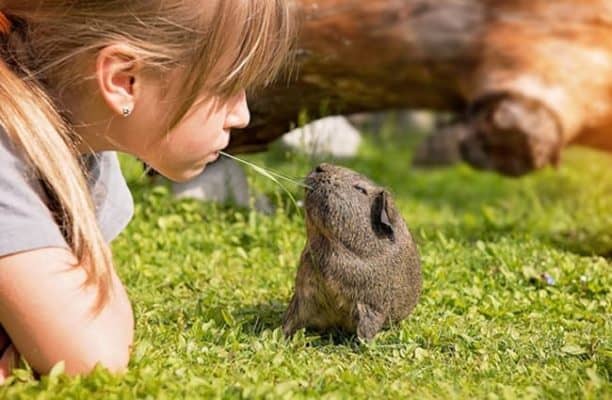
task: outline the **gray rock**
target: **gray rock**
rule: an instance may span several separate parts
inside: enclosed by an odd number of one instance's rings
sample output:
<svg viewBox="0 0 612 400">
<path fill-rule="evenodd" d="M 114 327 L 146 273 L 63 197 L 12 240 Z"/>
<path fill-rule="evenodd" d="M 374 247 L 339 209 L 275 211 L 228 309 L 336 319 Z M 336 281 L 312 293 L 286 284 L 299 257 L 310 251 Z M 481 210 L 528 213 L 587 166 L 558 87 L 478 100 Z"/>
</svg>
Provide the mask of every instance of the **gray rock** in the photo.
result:
<svg viewBox="0 0 612 400">
<path fill-rule="evenodd" d="M 314 156 L 332 156 L 340 158 L 348 158 L 356 155 L 362 139 L 359 131 L 349 123 L 345 117 L 338 116 L 317 120 L 301 128 L 295 129 L 289 132 L 282 137 L 282 143 L 286 146 Z"/>
<path fill-rule="evenodd" d="M 211 201 L 221 203 L 232 203 L 244 207 L 250 207 L 250 192 L 245 172 L 236 161 L 222 157 L 219 160 L 207 166 L 203 173 L 190 181 L 180 183 L 172 182 L 172 188 L 173 194 L 178 198 L 193 198 L 204 201 Z M 256 210 L 266 213 L 271 213 L 273 208 L 269 199 L 262 195 L 256 195 L 254 206 Z"/>
<path fill-rule="evenodd" d="M 429 133 L 433 132 L 435 130 L 437 119 L 436 113 L 426 110 L 411 110 L 413 111 L 406 112 L 403 116 L 404 122 L 404 126 L 409 128 L 418 132 Z"/>
</svg>

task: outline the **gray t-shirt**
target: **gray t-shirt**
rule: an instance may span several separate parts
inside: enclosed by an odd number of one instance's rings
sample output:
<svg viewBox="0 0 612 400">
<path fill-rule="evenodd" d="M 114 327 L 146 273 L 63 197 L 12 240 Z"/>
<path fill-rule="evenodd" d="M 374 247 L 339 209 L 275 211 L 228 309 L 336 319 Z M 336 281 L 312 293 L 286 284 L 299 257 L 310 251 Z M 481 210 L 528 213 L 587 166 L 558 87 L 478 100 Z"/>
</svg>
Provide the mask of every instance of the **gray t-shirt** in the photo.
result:
<svg viewBox="0 0 612 400">
<path fill-rule="evenodd" d="M 47 205 L 47 197 L 42 187 L 21 155 L 4 131 L 0 127 L 0 256 L 46 247 L 68 247 L 66 242 Z M 103 152 L 92 155 L 87 161 L 89 180 L 89 186 L 96 209 L 96 217 L 103 236 L 110 243 L 125 227 L 133 215 L 133 200 L 124 178 L 121 173 L 117 157 L 114 152 Z"/>
</svg>

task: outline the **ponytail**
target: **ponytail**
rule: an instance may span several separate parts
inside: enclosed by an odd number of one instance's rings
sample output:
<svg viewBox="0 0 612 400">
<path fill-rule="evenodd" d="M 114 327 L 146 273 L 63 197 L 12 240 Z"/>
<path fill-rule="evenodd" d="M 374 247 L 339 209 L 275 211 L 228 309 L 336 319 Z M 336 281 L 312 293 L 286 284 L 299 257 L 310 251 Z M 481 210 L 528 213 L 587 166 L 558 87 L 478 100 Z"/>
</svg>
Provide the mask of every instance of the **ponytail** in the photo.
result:
<svg viewBox="0 0 612 400">
<path fill-rule="evenodd" d="M 98 310 L 108 299 L 110 294 L 112 263 L 111 252 L 98 227 L 93 204 L 78 155 L 70 135 L 70 130 L 55 108 L 53 102 L 33 76 L 17 62 L 9 66 L 10 57 L 3 44 L 2 59 L 0 59 L 0 124 L 7 134 L 10 140 L 21 149 L 27 161 L 50 194 L 50 209 L 55 213 L 57 222 L 70 248 L 77 260 L 78 265 L 85 269 L 87 274 L 86 285 L 94 285 L 98 288 L 97 301 Z M 0 40 L 4 40 L 10 33 L 10 23 L 5 14 L 0 11 Z M 15 71 L 19 71 L 24 77 L 19 76 Z"/>
</svg>

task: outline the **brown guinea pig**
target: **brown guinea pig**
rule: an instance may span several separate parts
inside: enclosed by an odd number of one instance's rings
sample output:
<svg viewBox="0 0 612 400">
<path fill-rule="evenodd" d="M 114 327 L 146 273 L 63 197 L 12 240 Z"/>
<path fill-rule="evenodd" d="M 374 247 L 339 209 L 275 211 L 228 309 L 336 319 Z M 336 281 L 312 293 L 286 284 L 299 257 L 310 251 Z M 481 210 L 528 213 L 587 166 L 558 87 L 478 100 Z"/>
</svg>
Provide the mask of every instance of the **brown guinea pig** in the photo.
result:
<svg viewBox="0 0 612 400">
<path fill-rule="evenodd" d="M 283 331 L 286 336 L 291 336 L 301 327 L 323 332 L 330 330 L 341 330 L 367 340 L 373 338 L 383 326 L 400 321 L 409 315 L 419 299 L 422 283 L 419 255 L 411 236 L 388 191 L 361 175 L 349 169 L 329 164 L 321 164 L 312 171 L 305 180 L 306 188 L 305 203 L 307 241 L 301 257 L 295 284 L 295 292 L 283 319 Z"/>
</svg>

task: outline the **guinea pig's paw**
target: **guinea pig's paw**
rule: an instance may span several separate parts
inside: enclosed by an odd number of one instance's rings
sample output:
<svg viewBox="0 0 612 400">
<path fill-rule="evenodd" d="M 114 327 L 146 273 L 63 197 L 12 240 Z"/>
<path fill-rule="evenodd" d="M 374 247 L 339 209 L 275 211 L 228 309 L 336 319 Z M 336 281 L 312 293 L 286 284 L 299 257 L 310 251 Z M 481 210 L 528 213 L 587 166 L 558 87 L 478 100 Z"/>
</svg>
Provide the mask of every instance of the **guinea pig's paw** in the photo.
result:
<svg viewBox="0 0 612 400">
<path fill-rule="evenodd" d="M 295 333 L 295 332 L 304 327 L 297 318 L 293 316 L 289 316 L 289 317 L 284 319 L 282 328 L 284 336 L 288 339 L 292 338 Z"/>
<path fill-rule="evenodd" d="M 385 314 L 375 309 L 371 306 L 363 303 L 357 303 L 357 335 L 360 339 L 368 341 L 372 339 L 382 328 L 385 321 Z"/>
<path fill-rule="evenodd" d="M 282 328 L 284 334 L 286 338 L 290 338 L 294 335 L 297 330 L 304 327 L 299 311 L 299 301 L 296 295 L 294 295 L 283 317 Z"/>
</svg>

